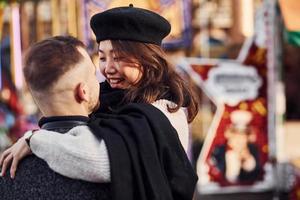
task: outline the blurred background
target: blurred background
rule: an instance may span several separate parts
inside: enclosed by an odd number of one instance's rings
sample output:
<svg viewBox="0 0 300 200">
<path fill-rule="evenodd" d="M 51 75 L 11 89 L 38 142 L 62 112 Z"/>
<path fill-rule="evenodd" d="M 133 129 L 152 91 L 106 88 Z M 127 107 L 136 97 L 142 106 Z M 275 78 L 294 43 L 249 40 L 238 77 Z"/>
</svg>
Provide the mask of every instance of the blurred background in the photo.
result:
<svg viewBox="0 0 300 200">
<path fill-rule="evenodd" d="M 22 56 L 31 44 L 51 36 L 60 35 L 72 35 L 79 38 L 87 45 L 88 51 L 96 65 L 98 63 L 95 38 L 90 29 L 89 20 L 92 15 L 112 7 L 134 5 L 152 10 L 162 15 L 169 20 L 172 26 L 171 34 L 164 40 L 163 45 L 171 61 L 185 79 L 193 86 L 199 97 L 200 112 L 190 127 L 190 158 L 199 176 L 195 199 L 286 199 L 293 200 L 300 199 L 300 149 L 298 144 L 300 140 L 300 69 L 300 1 L 296 0 L 5 0 L 0 1 L 0 152 L 12 144 L 28 130 L 35 128 L 41 115 L 28 92 L 22 73 Z M 248 159 L 235 159 L 228 161 L 229 154 L 234 155 L 234 144 L 239 144 L 239 140 L 246 140 L 245 151 L 249 152 Z M 244 139 L 236 139 L 238 134 Z M 99 81 L 104 79 L 99 74 Z"/>
</svg>

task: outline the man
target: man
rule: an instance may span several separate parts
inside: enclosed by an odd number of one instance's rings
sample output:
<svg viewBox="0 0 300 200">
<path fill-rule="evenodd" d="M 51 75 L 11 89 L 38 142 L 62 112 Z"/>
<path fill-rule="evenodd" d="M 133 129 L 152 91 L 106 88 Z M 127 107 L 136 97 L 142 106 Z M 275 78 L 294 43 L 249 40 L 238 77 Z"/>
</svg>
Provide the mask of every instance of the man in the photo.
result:
<svg viewBox="0 0 300 200">
<path fill-rule="evenodd" d="M 95 74 L 96 69 L 84 47 L 83 43 L 72 37 L 67 37 L 57 36 L 40 42 L 34 45 L 28 52 L 25 58 L 25 62 L 24 73 L 26 81 L 36 103 L 40 109 L 44 117 L 39 121 L 39 125 L 44 129 L 53 130 L 64 133 L 76 126 L 86 125 L 89 120 L 88 116 L 93 110 L 98 108 L 99 102 L 99 85 Z M 33 200 L 38 199 L 79 199 L 110 199 L 110 184 L 98 184 L 70 179 L 60 175 L 51 170 L 44 161 L 33 155 L 31 155 L 18 165 L 18 175 L 13 179 L 9 178 L 8 175 L 15 176 L 5 171 L 0 172 L 4 177 L 0 179 L 0 189 L 1 199 L 9 200 L 18 199 L 29 199 Z M 33 135 L 29 135 L 23 139 L 28 139 Z M 15 156 L 11 153 L 9 156 Z"/>
</svg>

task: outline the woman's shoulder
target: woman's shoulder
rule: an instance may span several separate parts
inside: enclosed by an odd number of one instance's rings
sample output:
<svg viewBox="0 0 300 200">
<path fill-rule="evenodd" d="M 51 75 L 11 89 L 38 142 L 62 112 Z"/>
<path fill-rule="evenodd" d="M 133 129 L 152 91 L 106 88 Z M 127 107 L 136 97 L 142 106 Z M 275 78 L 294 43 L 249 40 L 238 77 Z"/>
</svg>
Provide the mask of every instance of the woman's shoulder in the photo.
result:
<svg viewBox="0 0 300 200">
<path fill-rule="evenodd" d="M 170 100 L 164 99 L 159 99 L 152 103 L 153 107 L 154 106 L 163 112 L 166 112 L 170 114 L 172 113 L 169 112 L 168 107 L 170 108 L 174 108 L 178 105 L 177 104 Z M 184 115 L 186 118 L 186 108 L 184 107 L 180 107 L 179 110 L 173 113 L 172 114 L 176 114 L 179 115 L 177 114 Z"/>
</svg>

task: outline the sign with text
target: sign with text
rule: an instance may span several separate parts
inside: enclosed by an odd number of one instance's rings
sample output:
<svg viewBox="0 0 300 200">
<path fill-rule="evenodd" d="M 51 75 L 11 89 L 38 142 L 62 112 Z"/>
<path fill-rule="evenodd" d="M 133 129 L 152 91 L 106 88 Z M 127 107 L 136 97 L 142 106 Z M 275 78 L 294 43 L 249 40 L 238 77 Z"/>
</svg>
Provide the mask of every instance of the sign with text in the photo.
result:
<svg viewBox="0 0 300 200">
<path fill-rule="evenodd" d="M 240 102 L 246 100 L 252 100 L 258 97 L 258 88 L 262 85 L 262 81 L 255 68 L 253 67 L 245 66 L 239 63 L 233 62 L 228 62 L 224 61 L 219 64 L 219 66 L 210 70 L 208 74 L 208 78 L 206 82 L 205 81 L 205 86 L 216 99 L 220 103 L 222 102 L 232 106 L 236 105 Z"/>
</svg>

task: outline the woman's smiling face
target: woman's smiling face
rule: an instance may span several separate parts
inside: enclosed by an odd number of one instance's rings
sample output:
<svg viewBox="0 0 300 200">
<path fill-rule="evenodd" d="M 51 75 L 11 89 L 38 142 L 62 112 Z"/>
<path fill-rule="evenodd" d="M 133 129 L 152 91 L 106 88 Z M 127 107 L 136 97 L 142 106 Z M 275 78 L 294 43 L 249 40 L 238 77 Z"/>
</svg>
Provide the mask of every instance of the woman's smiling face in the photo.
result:
<svg viewBox="0 0 300 200">
<path fill-rule="evenodd" d="M 112 88 L 125 89 L 127 89 L 136 84 L 141 79 L 142 75 L 142 67 L 137 63 L 139 62 L 128 62 L 129 58 L 118 57 L 118 55 L 114 50 L 113 48 L 110 40 L 100 41 L 98 52 L 99 52 L 99 58 L 100 60 L 99 65 L 101 73 L 105 76 L 108 82 Z M 133 60 L 135 59 L 130 59 Z"/>
</svg>

